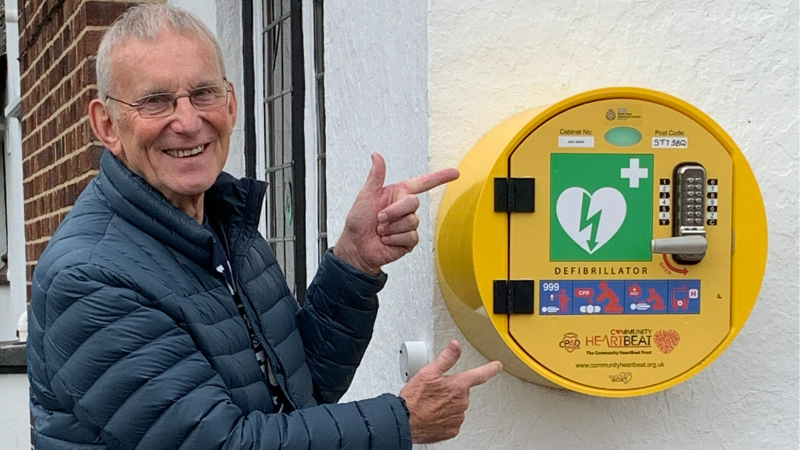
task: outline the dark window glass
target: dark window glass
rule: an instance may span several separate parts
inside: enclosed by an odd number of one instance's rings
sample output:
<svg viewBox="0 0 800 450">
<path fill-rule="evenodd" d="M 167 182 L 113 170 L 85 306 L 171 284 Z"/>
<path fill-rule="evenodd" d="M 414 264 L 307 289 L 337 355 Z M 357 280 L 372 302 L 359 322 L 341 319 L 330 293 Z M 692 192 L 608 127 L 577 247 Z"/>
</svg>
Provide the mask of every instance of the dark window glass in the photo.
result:
<svg viewBox="0 0 800 450">
<path fill-rule="evenodd" d="M 266 165 L 265 178 L 269 185 L 266 208 L 267 216 L 267 238 L 286 276 L 287 282 L 302 303 L 305 292 L 306 275 L 305 252 L 305 170 L 303 144 L 303 112 L 304 90 L 302 61 L 301 0 L 263 0 L 263 26 L 262 33 L 264 70 L 264 131 L 266 146 Z"/>
</svg>

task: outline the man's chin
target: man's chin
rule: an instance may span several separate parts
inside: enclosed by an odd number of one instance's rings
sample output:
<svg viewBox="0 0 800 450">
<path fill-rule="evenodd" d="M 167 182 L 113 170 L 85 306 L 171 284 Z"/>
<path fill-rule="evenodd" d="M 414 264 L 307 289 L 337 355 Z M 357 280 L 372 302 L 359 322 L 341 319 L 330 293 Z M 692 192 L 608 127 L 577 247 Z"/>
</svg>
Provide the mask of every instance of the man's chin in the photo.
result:
<svg viewBox="0 0 800 450">
<path fill-rule="evenodd" d="M 213 185 L 213 182 L 209 183 L 204 183 L 195 185 L 181 186 L 170 190 L 176 197 L 193 198 L 203 196 L 206 191 Z"/>
<path fill-rule="evenodd" d="M 204 194 L 213 184 L 213 179 L 210 183 L 209 181 L 187 184 L 163 186 L 159 191 L 164 195 L 169 202 L 181 209 L 186 210 L 187 206 L 193 209 L 202 208 L 202 199 Z"/>
</svg>

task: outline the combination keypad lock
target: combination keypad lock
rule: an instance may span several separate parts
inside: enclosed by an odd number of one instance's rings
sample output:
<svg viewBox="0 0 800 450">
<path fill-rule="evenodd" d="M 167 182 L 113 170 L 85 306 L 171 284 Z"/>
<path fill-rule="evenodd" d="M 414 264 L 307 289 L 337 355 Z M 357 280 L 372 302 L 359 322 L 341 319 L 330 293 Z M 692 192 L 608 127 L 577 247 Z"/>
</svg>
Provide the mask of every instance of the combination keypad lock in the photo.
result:
<svg viewBox="0 0 800 450">
<path fill-rule="evenodd" d="M 676 262 L 687 265 L 696 264 L 702 260 L 706 253 L 707 247 L 706 232 L 704 224 L 705 217 L 705 195 L 706 173 L 702 165 L 695 163 L 686 163 L 676 167 L 674 174 L 675 198 L 673 207 L 674 213 L 673 237 L 653 240 L 651 247 L 652 253 L 666 253 L 671 254 Z"/>
<path fill-rule="evenodd" d="M 699 236 L 705 238 L 706 233 L 704 225 L 706 172 L 703 166 L 699 164 L 692 163 L 680 165 L 676 168 L 674 178 L 675 194 L 673 237 Z M 695 264 L 702 260 L 705 255 L 705 248 L 700 252 L 696 251 L 692 252 L 673 254 L 673 259 L 677 262 L 684 264 Z"/>
</svg>

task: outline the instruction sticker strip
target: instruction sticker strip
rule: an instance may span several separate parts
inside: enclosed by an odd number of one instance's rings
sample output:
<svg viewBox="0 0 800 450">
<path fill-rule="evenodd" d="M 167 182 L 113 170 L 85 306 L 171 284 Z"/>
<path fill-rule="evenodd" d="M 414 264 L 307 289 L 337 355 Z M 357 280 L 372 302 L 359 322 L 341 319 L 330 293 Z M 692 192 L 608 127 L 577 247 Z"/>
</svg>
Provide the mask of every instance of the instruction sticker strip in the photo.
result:
<svg viewBox="0 0 800 450">
<path fill-rule="evenodd" d="M 669 314 L 699 314 L 701 305 L 700 280 L 541 280 L 540 285 L 538 310 L 540 315 L 609 315 L 632 314 L 636 315 Z"/>
</svg>

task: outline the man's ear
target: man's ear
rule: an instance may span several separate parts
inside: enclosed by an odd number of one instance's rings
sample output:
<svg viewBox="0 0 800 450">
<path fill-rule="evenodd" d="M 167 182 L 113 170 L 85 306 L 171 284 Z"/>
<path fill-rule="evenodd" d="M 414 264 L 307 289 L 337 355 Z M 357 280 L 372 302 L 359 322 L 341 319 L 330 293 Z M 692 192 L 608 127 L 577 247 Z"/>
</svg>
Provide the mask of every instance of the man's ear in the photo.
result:
<svg viewBox="0 0 800 450">
<path fill-rule="evenodd" d="M 117 157 L 121 157 L 122 151 L 122 145 L 118 135 L 118 131 L 109 111 L 103 102 L 98 99 L 93 99 L 89 105 L 89 119 L 93 132 L 102 143 Z"/>
</svg>

